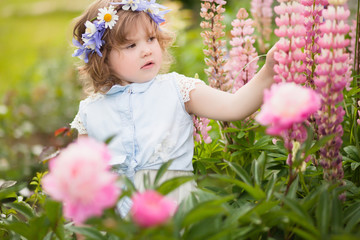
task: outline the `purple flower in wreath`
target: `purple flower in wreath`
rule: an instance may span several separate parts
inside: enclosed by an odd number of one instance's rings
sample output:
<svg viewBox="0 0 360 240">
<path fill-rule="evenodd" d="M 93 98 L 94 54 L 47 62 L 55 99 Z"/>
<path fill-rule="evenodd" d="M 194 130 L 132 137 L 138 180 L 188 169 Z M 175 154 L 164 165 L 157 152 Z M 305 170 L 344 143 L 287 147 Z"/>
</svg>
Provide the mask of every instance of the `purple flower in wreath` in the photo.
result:
<svg viewBox="0 0 360 240">
<path fill-rule="evenodd" d="M 102 57 L 102 53 L 101 53 L 100 49 L 105 42 L 101 39 L 105 31 L 105 22 L 103 21 L 97 21 L 97 20 L 93 22 L 93 23 L 89 21 L 86 22 L 85 26 L 87 27 L 85 32 L 86 33 L 82 34 L 82 39 L 84 43 L 82 44 L 78 41 L 75 39 L 73 39 L 73 43 L 78 49 L 74 51 L 73 57 L 78 57 L 83 60 L 84 60 L 85 63 L 88 63 L 89 54 L 91 54 L 95 52 L 101 57 Z"/>
<path fill-rule="evenodd" d="M 165 22 L 164 15 L 170 11 L 171 10 L 160 11 L 160 9 L 166 9 L 166 7 L 157 3 L 156 4 L 156 0 L 151 0 L 151 1 L 146 4 L 148 4 L 147 9 L 147 11 L 146 11 L 156 24 L 158 24 L 158 25 L 164 22 Z"/>
</svg>

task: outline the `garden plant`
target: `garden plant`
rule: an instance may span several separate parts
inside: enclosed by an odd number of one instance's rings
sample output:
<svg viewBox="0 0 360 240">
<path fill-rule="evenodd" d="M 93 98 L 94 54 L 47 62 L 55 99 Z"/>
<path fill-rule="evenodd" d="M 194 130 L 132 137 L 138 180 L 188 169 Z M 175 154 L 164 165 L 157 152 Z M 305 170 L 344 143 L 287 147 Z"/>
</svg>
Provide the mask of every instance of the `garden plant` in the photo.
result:
<svg viewBox="0 0 360 240">
<path fill-rule="evenodd" d="M 77 134 L 67 126 L 60 128 L 59 123 L 38 123 L 39 130 L 45 124 L 56 129 L 55 135 L 38 156 L 39 163 L 26 168 L 33 173 L 30 180 L 19 178 L 17 173 L 7 170 L 1 171 L 0 194 L 0 239 L 111 239 L 346 239 L 360 239 L 360 30 L 359 5 L 346 0 L 252 0 L 247 9 L 239 8 L 227 14 L 228 0 L 203 0 L 199 3 L 201 22 L 201 38 L 203 43 L 199 49 L 206 65 L 203 72 L 193 72 L 194 77 L 202 76 L 211 87 L 230 92 L 234 92 L 249 82 L 264 63 L 265 56 L 270 47 L 275 45 L 275 83 L 265 91 L 263 105 L 257 112 L 242 121 L 224 122 L 193 116 L 195 145 L 193 162 L 195 177 L 179 177 L 162 182 L 162 177 L 172 162 L 164 163 L 152 182 L 149 177 L 144 177 L 145 192 L 139 192 L 129 179 L 115 174 L 109 166 L 110 155 L 107 144 L 111 139 L 103 143 L 84 137 L 77 138 Z M 21 125 L 25 131 L 18 133 L 11 128 L 12 123 L 4 117 L 19 112 L 26 115 L 26 109 L 15 110 L 14 98 L 9 93 L 0 109 L 0 135 L 11 134 L 26 134 L 26 125 Z M 178 206 L 165 196 L 181 185 L 195 179 L 199 189 Z M 71 85 L 76 83 L 62 81 L 52 95 L 66 95 L 66 91 L 75 91 L 63 106 L 81 96 Z M 133 203 L 129 216 L 123 218 L 117 213 L 116 203 L 123 197 L 132 197 Z M 33 153 L 13 154 L 11 150 L 5 150 L 0 147 L 0 166 L 4 165 L 2 159 L 10 156 L 20 158 Z M 61 113 L 53 110 L 51 118 Z M 36 97 L 32 96 L 31 101 L 37 102 Z M 226 21 L 230 22 L 229 27 L 224 26 Z"/>
</svg>

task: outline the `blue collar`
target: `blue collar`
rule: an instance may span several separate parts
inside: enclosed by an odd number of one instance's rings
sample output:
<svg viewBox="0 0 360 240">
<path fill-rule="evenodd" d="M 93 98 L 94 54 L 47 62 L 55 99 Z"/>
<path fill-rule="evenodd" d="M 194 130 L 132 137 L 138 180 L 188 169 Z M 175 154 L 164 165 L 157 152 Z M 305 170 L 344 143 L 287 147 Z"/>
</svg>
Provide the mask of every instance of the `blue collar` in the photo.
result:
<svg viewBox="0 0 360 240">
<path fill-rule="evenodd" d="M 106 94 L 106 95 L 110 95 L 118 93 L 126 92 L 139 93 L 145 92 L 152 84 L 154 81 L 156 77 L 155 78 L 147 82 L 141 83 L 132 83 L 124 86 L 120 85 L 113 85 L 110 89 Z"/>
</svg>

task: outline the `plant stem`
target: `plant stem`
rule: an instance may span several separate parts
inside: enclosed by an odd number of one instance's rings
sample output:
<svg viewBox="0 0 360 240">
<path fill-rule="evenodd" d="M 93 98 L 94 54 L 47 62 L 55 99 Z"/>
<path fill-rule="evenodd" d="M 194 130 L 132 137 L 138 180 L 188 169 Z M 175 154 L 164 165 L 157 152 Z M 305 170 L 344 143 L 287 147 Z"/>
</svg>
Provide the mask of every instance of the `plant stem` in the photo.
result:
<svg viewBox="0 0 360 240">
<path fill-rule="evenodd" d="M 286 190 L 284 194 L 286 196 L 289 190 L 291 185 L 295 179 L 296 175 L 297 174 L 293 174 L 293 171 L 292 166 L 289 166 L 289 180 L 287 184 Z"/>
</svg>

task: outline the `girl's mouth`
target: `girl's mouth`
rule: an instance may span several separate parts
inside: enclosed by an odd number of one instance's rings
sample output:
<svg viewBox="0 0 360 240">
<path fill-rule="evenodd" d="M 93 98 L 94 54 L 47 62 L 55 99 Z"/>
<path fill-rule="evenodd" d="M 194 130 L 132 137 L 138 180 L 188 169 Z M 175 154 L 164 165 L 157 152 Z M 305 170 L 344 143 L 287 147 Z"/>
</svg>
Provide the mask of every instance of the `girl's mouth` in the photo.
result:
<svg viewBox="0 0 360 240">
<path fill-rule="evenodd" d="M 144 65 L 140 68 L 142 69 L 148 69 L 153 67 L 154 66 L 154 62 L 150 61 L 148 62 Z"/>
</svg>

